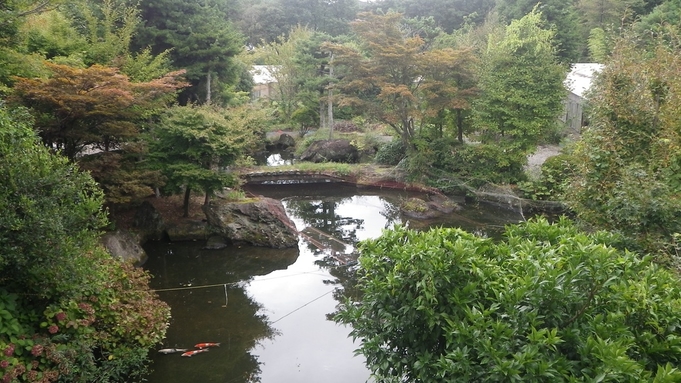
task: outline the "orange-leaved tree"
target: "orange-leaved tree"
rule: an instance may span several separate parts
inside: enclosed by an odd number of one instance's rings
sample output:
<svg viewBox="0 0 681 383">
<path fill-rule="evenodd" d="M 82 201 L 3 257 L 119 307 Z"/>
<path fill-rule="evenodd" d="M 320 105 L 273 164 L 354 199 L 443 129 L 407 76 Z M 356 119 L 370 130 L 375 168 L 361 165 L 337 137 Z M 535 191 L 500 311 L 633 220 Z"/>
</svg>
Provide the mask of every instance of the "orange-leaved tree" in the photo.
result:
<svg viewBox="0 0 681 383">
<path fill-rule="evenodd" d="M 421 125 L 430 117 L 436 115 L 442 110 L 468 107 L 468 94 L 456 80 L 456 74 L 473 63 L 473 56 L 470 52 L 451 49 L 440 49 L 428 50 L 426 45 L 420 37 L 406 35 L 401 27 L 402 15 L 397 13 L 381 15 L 370 13 L 362 13 L 352 26 L 360 41 L 360 47 L 327 43 L 326 49 L 332 51 L 340 79 L 339 86 L 342 92 L 339 104 L 354 107 L 391 126 L 406 145 L 412 141 Z"/>
<path fill-rule="evenodd" d="M 97 65 L 86 68 L 75 68 L 69 66 L 45 63 L 52 73 L 50 78 L 38 79 L 16 78 L 13 100 L 30 108 L 33 112 L 36 119 L 36 127 L 44 143 L 51 148 L 61 150 L 68 158 L 73 159 L 87 148 L 108 151 L 119 147 L 124 143 L 137 137 L 141 121 L 174 99 L 175 92 L 186 84 L 180 80 L 181 71 L 169 73 L 158 79 L 142 83 L 134 83 L 116 69 Z"/>
</svg>

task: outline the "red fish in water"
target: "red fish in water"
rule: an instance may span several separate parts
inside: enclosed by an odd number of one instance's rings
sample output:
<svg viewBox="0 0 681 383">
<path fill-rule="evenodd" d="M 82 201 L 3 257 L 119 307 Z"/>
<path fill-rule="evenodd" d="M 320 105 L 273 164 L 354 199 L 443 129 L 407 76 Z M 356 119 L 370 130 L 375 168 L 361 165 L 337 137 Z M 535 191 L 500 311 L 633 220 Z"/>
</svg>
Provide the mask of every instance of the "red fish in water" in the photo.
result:
<svg viewBox="0 0 681 383">
<path fill-rule="evenodd" d="M 190 357 L 199 353 L 206 352 L 210 350 L 206 348 L 207 349 L 201 349 L 184 352 L 184 353 L 180 355 L 183 357 Z"/>
<path fill-rule="evenodd" d="M 198 344 L 197 344 L 193 347 L 200 349 L 205 349 L 209 347 L 219 347 L 220 345 L 220 343 L 200 343 Z"/>
</svg>

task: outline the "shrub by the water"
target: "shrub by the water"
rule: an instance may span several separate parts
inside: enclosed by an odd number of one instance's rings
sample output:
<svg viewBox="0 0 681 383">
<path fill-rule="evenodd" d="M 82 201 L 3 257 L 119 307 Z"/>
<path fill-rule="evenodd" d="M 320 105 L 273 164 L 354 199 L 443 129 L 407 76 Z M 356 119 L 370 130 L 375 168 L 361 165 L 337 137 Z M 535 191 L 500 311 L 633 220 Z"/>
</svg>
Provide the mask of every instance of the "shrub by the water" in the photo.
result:
<svg viewBox="0 0 681 383">
<path fill-rule="evenodd" d="M 352 336 L 362 341 L 360 350 L 378 381 L 427 383 L 448 382 L 676 382 L 680 380 L 681 346 L 681 286 L 676 275 L 645 258 L 613 247 L 620 239 L 606 232 L 582 233 L 567 218 L 551 225 L 544 218 L 508 227 L 503 241 L 496 243 L 458 229 L 442 228 L 419 232 L 400 227 L 387 231 L 378 239 L 360 243 L 359 289 L 363 296 L 344 302 L 336 319 L 353 327 Z"/>
<path fill-rule="evenodd" d="M 149 276 L 143 271 L 112 257 L 99 244 L 99 231 L 108 223 L 102 205 L 105 196 L 88 174 L 82 172 L 64 157 L 53 154 L 38 141 L 32 128 L 11 116 L 9 111 L 0 109 L 0 226 L 0 370 L 3 382 L 116 382 L 131 381 L 139 377 L 145 365 L 148 350 L 164 338 L 170 310 L 148 287 Z"/>
</svg>

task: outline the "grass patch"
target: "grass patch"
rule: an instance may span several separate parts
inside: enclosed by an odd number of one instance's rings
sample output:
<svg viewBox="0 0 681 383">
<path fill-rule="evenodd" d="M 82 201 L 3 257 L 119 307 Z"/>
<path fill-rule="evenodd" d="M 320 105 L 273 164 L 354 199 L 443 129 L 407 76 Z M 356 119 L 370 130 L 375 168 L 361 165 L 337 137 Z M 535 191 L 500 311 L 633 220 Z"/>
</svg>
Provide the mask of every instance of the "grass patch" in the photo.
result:
<svg viewBox="0 0 681 383">
<path fill-rule="evenodd" d="M 327 173 L 345 177 L 346 176 L 356 175 L 360 173 L 360 165 L 352 164 L 327 162 L 323 163 L 303 162 L 302 162 L 291 165 L 278 166 L 272 170 L 281 171 L 291 171 L 295 170 L 305 172 L 316 172 Z"/>
</svg>

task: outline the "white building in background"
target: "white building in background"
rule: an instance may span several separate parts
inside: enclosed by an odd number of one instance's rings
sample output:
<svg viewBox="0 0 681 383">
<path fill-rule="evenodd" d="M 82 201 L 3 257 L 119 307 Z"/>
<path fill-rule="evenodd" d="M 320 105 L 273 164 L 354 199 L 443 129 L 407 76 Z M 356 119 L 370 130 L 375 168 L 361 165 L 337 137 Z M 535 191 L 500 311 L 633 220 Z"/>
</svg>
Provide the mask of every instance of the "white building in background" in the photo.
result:
<svg viewBox="0 0 681 383">
<path fill-rule="evenodd" d="M 594 77 L 603 69 L 604 65 L 596 63 L 576 63 L 572 65 L 571 70 L 568 74 L 565 81 L 565 85 L 568 90 L 568 96 L 565 102 L 565 113 L 561 120 L 565 122 L 570 132 L 575 133 L 579 133 L 585 121 L 583 110 L 587 100 L 586 95 L 592 84 Z"/>
<path fill-rule="evenodd" d="M 254 100 L 261 98 L 271 98 L 274 94 L 274 88 L 278 81 L 275 76 L 276 71 L 280 68 L 279 66 L 269 65 L 253 65 L 251 70 L 249 72 L 253 78 L 254 82 L 254 86 L 251 93 L 251 98 Z"/>
</svg>

